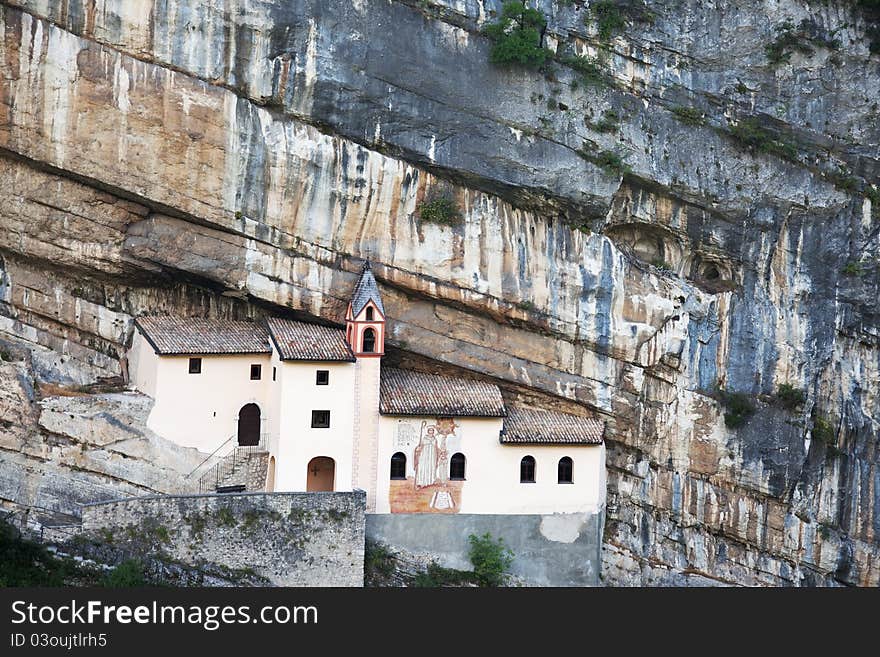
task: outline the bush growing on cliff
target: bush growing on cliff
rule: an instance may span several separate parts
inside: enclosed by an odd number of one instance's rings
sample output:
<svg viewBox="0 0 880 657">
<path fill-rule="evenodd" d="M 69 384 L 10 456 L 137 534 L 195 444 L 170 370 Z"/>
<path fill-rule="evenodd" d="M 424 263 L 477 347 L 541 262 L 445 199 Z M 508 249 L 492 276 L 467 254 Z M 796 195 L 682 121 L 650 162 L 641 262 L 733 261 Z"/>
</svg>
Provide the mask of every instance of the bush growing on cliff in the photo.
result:
<svg viewBox="0 0 880 657">
<path fill-rule="evenodd" d="M 794 162 L 798 161 L 798 151 L 794 145 L 761 126 L 758 120 L 752 116 L 741 120 L 729 129 L 731 135 L 736 141 L 745 146 L 762 152 L 776 155 L 784 159 Z"/>
<path fill-rule="evenodd" d="M 470 545 L 469 558 L 474 567 L 474 573 L 481 586 L 497 587 L 503 584 L 505 576 L 513 560 L 513 553 L 505 545 L 502 538 L 494 539 L 488 532 L 480 536 L 470 534 L 469 539 Z"/>
<path fill-rule="evenodd" d="M 443 194 L 431 197 L 417 207 L 417 211 L 421 220 L 426 222 L 444 225 L 453 225 L 459 223 L 461 218 L 461 214 L 457 205 L 451 196 Z"/>
<path fill-rule="evenodd" d="M 545 61 L 549 52 L 543 47 L 543 34 L 546 27 L 546 19 L 540 11 L 529 7 L 522 1 L 513 1 L 504 3 L 499 21 L 485 26 L 484 32 L 493 43 L 490 55 L 490 62 L 497 64 L 516 64 L 529 67 L 540 67 Z"/>
<path fill-rule="evenodd" d="M 121 563 L 112 570 L 105 574 L 100 585 L 110 588 L 125 588 L 145 586 L 146 582 L 144 574 L 144 566 L 140 561 L 133 559 L 128 559 Z"/>
<path fill-rule="evenodd" d="M 776 397 L 779 401 L 786 409 L 794 410 L 805 403 L 806 397 L 805 391 L 786 383 L 779 385 Z"/>
<path fill-rule="evenodd" d="M 726 391 L 719 388 L 717 392 L 720 400 L 725 409 L 724 417 L 725 425 L 729 428 L 736 428 L 744 424 L 747 419 L 754 414 L 755 410 L 754 404 L 749 396 L 742 393 L 735 393 Z"/>
</svg>

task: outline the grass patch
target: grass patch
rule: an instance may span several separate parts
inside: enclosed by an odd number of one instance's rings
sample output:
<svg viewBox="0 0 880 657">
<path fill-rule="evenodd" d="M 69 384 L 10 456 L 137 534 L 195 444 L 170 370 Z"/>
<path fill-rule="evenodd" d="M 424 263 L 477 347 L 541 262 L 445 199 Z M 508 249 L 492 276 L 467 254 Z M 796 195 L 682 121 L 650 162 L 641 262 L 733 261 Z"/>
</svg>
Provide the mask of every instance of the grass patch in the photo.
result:
<svg viewBox="0 0 880 657">
<path fill-rule="evenodd" d="M 371 579 L 377 576 L 384 578 L 390 577 L 393 573 L 395 569 L 395 557 L 389 548 L 381 543 L 371 541 L 367 541 L 365 547 L 365 555 L 364 559 L 365 574 Z"/>
<path fill-rule="evenodd" d="M 218 525 L 228 527 L 235 527 L 237 523 L 233 513 L 228 508 L 224 507 L 215 512 L 214 516 Z"/>
</svg>

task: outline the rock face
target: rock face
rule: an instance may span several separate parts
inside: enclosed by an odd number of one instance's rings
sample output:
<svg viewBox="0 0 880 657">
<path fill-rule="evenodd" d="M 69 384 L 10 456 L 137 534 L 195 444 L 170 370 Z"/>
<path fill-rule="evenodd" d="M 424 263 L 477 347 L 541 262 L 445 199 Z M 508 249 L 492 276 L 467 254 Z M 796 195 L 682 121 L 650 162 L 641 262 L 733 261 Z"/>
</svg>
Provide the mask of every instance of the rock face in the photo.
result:
<svg viewBox="0 0 880 657">
<path fill-rule="evenodd" d="M 880 580 L 880 217 L 878 208 L 880 59 L 869 53 L 865 18 L 851 2 L 760 2 L 734 7 L 699 2 L 649 3 L 618 34 L 600 35 L 586 2 L 535 2 L 549 19 L 544 41 L 556 57 L 543 71 L 492 66 L 481 27 L 500 9 L 501 1 L 169 0 L 163 2 L 3 0 L 0 10 L 0 335 L 29 348 L 0 362 L 1 498 L 71 512 L 65 494 L 34 495 L 58 479 L 152 489 L 159 471 L 132 473 L 108 463 L 44 460 L 59 426 L 101 446 L 88 422 L 120 397 L 79 402 L 43 398 L 32 381 L 75 385 L 126 374 L 124 355 L 135 315 L 160 312 L 240 318 L 286 313 L 338 321 L 363 257 L 373 260 L 389 316 L 389 343 L 407 355 L 489 374 L 519 393 L 582 404 L 607 422 L 609 491 L 602 577 L 607 584 L 877 585 Z M 449 227 L 420 220 L 418 204 L 440 192 L 455 200 L 462 216 Z M 757 411 L 730 428 L 715 388 L 745 395 Z M 587 85 L 568 63 L 574 54 L 595 57 L 605 82 Z M 773 63 L 767 49 L 787 30 L 807 45 Z M 803 391 L 804 400 L 785 405 L 776 398 L 783 383 Z M 608 154 L 617 152 L 627 166 L 609 166 Z"/>
</svg>

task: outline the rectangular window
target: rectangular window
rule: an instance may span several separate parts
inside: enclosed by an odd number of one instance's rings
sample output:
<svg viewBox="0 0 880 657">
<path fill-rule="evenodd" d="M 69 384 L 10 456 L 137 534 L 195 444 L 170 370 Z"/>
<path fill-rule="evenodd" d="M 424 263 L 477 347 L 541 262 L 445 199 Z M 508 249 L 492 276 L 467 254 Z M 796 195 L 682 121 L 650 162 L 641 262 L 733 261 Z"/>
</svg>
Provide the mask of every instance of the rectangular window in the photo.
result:
<svg viewBox="0 0 880 657">
<path fill-rule="evenodd" d="M 250 367 L 250 380 L 261 380 L 261 364 L 252 364 Z"/>
<path fill-rule="evenodd" d="M 188 372 L 191 374 L 197 374 L 201 373 L 202 358 L 190 358 L 189 361 Z"/>
<path fill-rule="evenodd" d="M 272 380 L 275 381 L 276 381 L 276 370 L 277 368 L 273 366 L 272 371 Z"/>
<path fill-rule="evenodd" d="M 316 375 L 316 385 L 329 385 L 329 370 L 317 370 Z"/>
<path fill-rule="evenodd" d="M 330 410 L 313 410 L 312 413 L 311 428 L 330 428 Z"/>
</svg>

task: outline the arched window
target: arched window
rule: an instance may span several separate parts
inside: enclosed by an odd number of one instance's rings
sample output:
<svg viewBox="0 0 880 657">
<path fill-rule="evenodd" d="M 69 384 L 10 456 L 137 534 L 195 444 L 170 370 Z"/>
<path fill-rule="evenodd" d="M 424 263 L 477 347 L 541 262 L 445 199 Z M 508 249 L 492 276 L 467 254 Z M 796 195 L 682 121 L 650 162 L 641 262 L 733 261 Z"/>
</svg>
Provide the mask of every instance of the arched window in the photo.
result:
<svg viewBox="0 0 880 657">
<path fill-rule="evenodd" d="M 395 480 L 402 480 L 406 478 L 406 455 L 400 451 L 391 456 L 390 479 Z"/>
<path fill-rule="evenodd" d="M 522 458 L 520 465 L 520 479 L 521 483 L 535 483 L 535 467 L 536 463 L 534 458 L 531 456 L 526 456 Z"/>
<path fill-rule="evenodd" d="M 368 306 L 366 310 L 366 320 L 369 321 L 373 321 L 374 319 L 374 310 L 372 306 Z"/>
<path fill-rule="evenodd" d="M 573 462 L 571 458 L 567 457 L 563 457 L 559 460 L 558 467 L 558 483 L 573 483 Z"/>
<path fill-rule="evenodd" d="M 465 467 L 466 463 L 465 456 L 461 453 L 454 453 L 450 460 L 450 480 L 465 480 Z"/>
<path fill-rule="evenodd" d="M 363 347 L 362 351 L 365 353 L 373 353 L 375 350 L 375 346 L 376 338 L 374 329 L 370 328 L 365 328 L 363 336 Z"/>
</svg>

